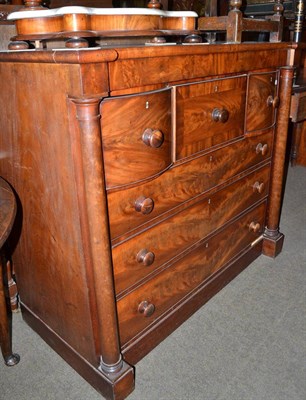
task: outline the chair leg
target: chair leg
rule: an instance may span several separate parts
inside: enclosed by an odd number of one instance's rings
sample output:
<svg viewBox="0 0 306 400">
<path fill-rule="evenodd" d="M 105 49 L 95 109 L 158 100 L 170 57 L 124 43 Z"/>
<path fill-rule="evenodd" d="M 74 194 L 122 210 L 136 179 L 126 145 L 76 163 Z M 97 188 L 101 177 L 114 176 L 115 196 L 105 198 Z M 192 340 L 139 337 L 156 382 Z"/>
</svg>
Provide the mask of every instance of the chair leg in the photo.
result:
<svg viewBox="0 0 306 400">
<path fill-rule="evenodd" d="M 6 366 L 14 366 L 19 362 L 20 358 L 18 354 L 14 354 L 12 351 L 11 336 L 7 308 L 5 292 L 3 274 L 2 262 L 0 262 L 0 343 L 1 349 Z"/>
<path fill-rule="evenodd" d="M 10 302 L 11 311 L 14 312 L 18 312 L 19 310 L 18 292 L 18 288 L 16 282 L 14 278 L 14 270 L 12 266 L 12 263 L 8 260 L 6 264 L 6 268 L 7 284 Z"/>
</svg>

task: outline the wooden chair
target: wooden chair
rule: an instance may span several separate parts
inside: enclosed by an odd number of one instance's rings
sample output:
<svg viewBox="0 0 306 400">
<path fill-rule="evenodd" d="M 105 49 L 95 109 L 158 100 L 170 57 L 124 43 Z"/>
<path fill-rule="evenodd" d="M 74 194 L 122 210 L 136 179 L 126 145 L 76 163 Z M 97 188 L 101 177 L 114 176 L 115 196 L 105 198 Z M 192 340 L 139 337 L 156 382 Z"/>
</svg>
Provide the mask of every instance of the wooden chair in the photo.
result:
<svg viewBox="0 0 306 400">
<path fill-rule="evenodd" d="M 241 43 L 242 39 L 242 32 L 265 32 L 269 33 L 269 38 L 270 42 L 279 42 L 282 40 L 283 26 L 283 5 L 281 0 L 276 0 L 274 6 L 274 14 L 268 19 L 258 19 L 244 18 L 240 9 L 242 5 L 242 0 L 230 0 L 229 2 L 230 10 L 227 16 L 213 17 L 208 18 L 204 17 L 198 19 L 198 29 L 204 31 L 226 32 L 226 42 L 231 43 Z"/>
<path fill-rule="evenodd" d="M 20 359 L 19 355 L 12 352 L 11 333 L 8 315 L 4 281 L 6 280 L 4 275 L 2 258 L 1 256 L 0 269 L 0 344 L 5 363 L 8 366 L 13 366 L 17 364 Z M 7 182 L 0 178 L 0 252 L 11 231 L 14 221 L 16 213 L 16 203 L 14 194 Z"/>
</svg>

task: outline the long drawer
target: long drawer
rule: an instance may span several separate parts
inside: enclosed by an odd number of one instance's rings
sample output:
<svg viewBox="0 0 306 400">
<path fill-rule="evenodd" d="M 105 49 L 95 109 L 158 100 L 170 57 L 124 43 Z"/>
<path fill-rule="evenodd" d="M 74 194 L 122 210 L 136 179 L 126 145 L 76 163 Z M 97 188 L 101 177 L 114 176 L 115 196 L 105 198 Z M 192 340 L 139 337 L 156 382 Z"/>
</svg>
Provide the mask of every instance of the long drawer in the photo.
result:
<svg viewBox="0 0 306 400">
<path fill-rule="evenodd" d="M 200 201 L 145 231 L 118 245 L 113 248 L 113 261 L 116 292 L 119 293 L 143 278 L 174 257 L 225 224 L 255 203 L 263 199 L 268 193 L 270 166 L 268 165 L 237 181 L 208 197 L 204 197 Z"/>
<path fill-rule="evenodd" d="M 156 322 L 164 314 L 216 272 L 245 249 L 261 235 L 265 219 L 265 203 L 263 203 L 244 215 L 207 241 L 203 241 L 197 248 L 162 272 L 124 297 L 117 301 L 117 306 L 119 323 L 120 339 L 123 346 L 138 334 Z"/>
<path fill-rule="evenodd" d="M 108 202 L 111 238 L 114 239 L 119 236 L 125 234 L 150 221 L 154 218 L 220 184 L 239 173 L 271 157 L 273 134 L 269 132 L 259 136 L 248 137 L 195 159 L 189 162 L 176 166 L 150 182 L 128 189 L 108 193 Z"/>
</svg>

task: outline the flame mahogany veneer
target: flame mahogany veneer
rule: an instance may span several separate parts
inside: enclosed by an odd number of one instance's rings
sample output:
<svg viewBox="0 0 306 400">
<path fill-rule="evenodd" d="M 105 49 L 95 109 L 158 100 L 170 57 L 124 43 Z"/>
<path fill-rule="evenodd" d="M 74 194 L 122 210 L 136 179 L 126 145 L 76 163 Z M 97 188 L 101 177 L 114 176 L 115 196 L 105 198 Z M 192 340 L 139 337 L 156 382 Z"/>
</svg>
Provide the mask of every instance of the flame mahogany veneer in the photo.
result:
<svg viewBox="0 0 306 400">
<path fill-rule="evenodd" d="M 0 149 L 0 175 L 12 183 L 18 198 L 17 225 L 11 243 L 24 318 L 58 353 L 107 399 L 124 399 L 134 389 L 134 365 L 257 257 L 263 253 L 274 258 L 281 250 L 284 236 L 279 232 L 279 221 L 285 151 L 293 71 L 288 60 L 293 59 L 294 46 L 287 43 L 259 43 L 255 44 L 132 46 L 97 49 L 8 51 L 0 53 L 1 92 Z"/>
</svg>

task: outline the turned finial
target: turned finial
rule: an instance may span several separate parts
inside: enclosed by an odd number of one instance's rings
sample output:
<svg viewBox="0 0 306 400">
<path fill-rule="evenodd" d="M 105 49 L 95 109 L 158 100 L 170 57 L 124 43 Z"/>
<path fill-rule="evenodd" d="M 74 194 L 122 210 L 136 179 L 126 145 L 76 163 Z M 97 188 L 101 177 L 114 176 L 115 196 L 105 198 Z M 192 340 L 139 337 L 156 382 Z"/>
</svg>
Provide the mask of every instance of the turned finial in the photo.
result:
<svg viewBox="0 0 306 400">
<path fill-rule="evenodd" d="M 84 38 L 78 37 L 68 39 L 65 43 L 65 47 L 67 48 L 71 48 L 75 49 L 80 48 L 88 48 L 89 46 L 89 45 L 88 41 Z"/>
<path fill-rule="evenodd" d="M 283 1 L 284 0 L 278 0 L 276 1 L 275 2 L 273 8 L 274 13 L 280 15 L 282 15 L 284 10 Z"/>
<path fill-rule="evenodd" d="M 147 6 L 149 8 L 157 9 L 161 9 L 162 6 L 160 2 L 158 1 L 160 0 L 150 0 Z"/>
<path fill-rule="evenodd" d="M 242 5 L 242 0 L 230 0 L 229 4 L 230 6 L 230 10 L 234 11 L 238 11 Z"/>
<path fill-rule="evenodd" d="M 34 9 L 38 9 L 45 8 L 42 5 L 42 0 L 24 0 L 25 6 L 27 8 L 32 10 Z"/>
<path fill-rule="evenodd" d="M 29 43 L 24 41 L 13 41 L 8 44 L 8 49 L 11 50 L 25 50 L 29 49 Z"/>
</svg>

